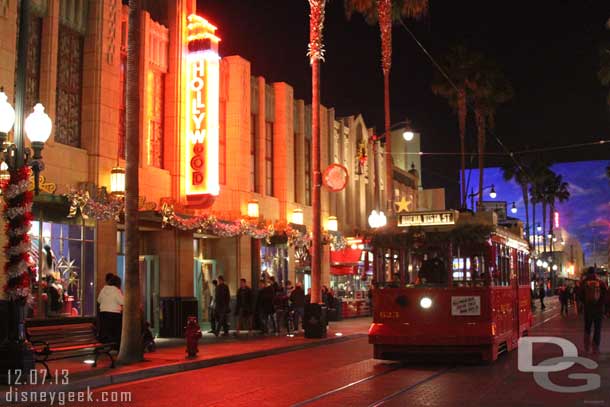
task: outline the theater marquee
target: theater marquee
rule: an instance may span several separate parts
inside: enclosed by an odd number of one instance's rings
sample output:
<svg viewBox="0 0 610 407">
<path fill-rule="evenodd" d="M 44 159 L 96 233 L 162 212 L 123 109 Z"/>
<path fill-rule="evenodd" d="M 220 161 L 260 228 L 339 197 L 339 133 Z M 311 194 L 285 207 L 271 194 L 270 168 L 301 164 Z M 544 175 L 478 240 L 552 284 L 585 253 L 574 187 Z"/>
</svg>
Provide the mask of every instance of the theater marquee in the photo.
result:
<svg viewBox="0 0 610 407">
<path fill-rule="evenodd" d="M 218 43 L 220 39 L 215 35 L 216 27 L 200 16 L 190 15 L 188 19 L 188 44 L 185 116 L 186 120 L 184 165 L 185 171 L 185 190 L 187 201 L 194 205 L 209 205 L 215 196 L 219 195 L 219 163 L 218 159 L 219 141 L 219 66 Z"/>
</svg>

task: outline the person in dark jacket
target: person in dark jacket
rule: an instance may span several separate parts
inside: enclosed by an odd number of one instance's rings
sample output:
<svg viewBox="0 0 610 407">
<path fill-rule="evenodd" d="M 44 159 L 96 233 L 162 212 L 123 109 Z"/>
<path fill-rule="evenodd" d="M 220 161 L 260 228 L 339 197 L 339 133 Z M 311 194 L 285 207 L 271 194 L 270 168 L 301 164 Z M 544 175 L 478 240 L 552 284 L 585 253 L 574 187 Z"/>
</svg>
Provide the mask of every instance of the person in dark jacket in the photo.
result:
<svg viewBox="0 0 610 407">
<path fill-rule="evenodd" d="M 586 276 L 582 283 L 581 298 L 584 305 L 584 318 L 585 322 L 584 331 L 584 339 L 585 351 L 589 351 L 591 344 L 591 330 L 593 327 L 593 353 L 598 353 L 601 340 L 601 325 L 604 311 L 604 307 L 607 293 L 607 285 L 597 277 L 594 267 L 590 267 L 587 271 Z"/>
<path fill-rule="evenodd" d="M 545 308 L 544 299 L 546 295 L 546 288 L 543 280 L 542 280 L 539 285 L 538 292 L 539 297 L 541 306 L 541 310 L 544 310 Z"/>
<path fill-rule="evenodd" d="M 294 309 L 294 326 L 295 330 L 299 331 L 299 320 L 303 320 L 304 316 L 305 294 L 301 283 L 297 283 L 296 286 L 290 295 L 290 301 Z"/>
<path fill-rule="evenodd" d="M 252 330 L 252 307 L 253 303 L 252 298 L 252 290 L 247 285 L 246 279 L 242 278 L 240 281 L 240 287 L 237 293 L 237 298 L 235 310 L 235 314 L 237 321 L 237 326 L 235 336 L 239 335 L 240 330 L 245 327 L 248 329 L 248 335 L 250 335 Z"/>
<path fill-rule="evenodd" d="M 212 281 L 213 287 L 213 291 L 211 295 L 210 301 L 208 309 L 208 316 L 210 321 L 211 327 L 210 331 L 207 332 L 210 333 L 214 333 L 216 330 L 216 323 L 215 302 L 216 288 L 218 284 L 217 280 L 215 279 L 213 280 Z"/>
<path fill-rule="evenodd" d="M 268 331 L 270 320 L 272 324 L 274 333 L 276 330 L 276 326 L 274 318 L 274 309 L 273 304 L 275 293 L 273 286 L 271 285 L 266 286 L 264 280 L 259 281 L 259 290 L 256 305 L 256 312 L 260 320 L 262 331 L 265 335 Z"/>
<path fill-rule="evenodd" d="M 559 288 L 558 291 L 559 300 L 561 305 L 561 315 L 564 316 L 568 316 L 568 309 L 569 293 L 568 289 L 565 284 L 564 282 Z"/>
<path fill-rule="evenodd" d="M 216 325 L 216 329 L 213 333 L 218 337 L 221 327 L 224 331 L 223 336 L 227 336 L 229 328 L 228 327 L 227 314 L 230 313 L 230 294 L 228 286 L 224 282 L 224 278 L 220 275 L 217 280 L 218 280 L 218 284 L 215 291 L 215 303 Z"/>
</svg>

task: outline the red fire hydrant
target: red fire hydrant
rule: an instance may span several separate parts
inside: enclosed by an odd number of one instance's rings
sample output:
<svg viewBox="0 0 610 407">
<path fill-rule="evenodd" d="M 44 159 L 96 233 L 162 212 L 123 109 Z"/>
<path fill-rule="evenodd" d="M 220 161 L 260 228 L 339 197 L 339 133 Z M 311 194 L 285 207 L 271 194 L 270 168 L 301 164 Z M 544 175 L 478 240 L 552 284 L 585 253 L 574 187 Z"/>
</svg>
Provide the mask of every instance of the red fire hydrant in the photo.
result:
<svg viewBox="0 0 610 407">
<path fill-rule="evenodd" d="M 197 317 L 193 316 L 189 316 L 187 319 L 187 323 L 185 328 L 186 348 L 187 358 L 194 358 L 198 352 L 198 341 L 202 336 L 201 330 L 197 320 Z"/>
</svg>

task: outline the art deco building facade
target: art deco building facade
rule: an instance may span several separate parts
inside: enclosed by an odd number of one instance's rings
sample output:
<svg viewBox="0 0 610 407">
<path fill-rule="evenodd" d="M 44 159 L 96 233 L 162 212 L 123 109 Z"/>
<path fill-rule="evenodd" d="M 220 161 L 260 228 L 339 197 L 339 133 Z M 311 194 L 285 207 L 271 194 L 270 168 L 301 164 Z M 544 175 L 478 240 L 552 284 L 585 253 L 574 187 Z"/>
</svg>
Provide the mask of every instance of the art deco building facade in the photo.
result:
<svg viewBox="0 0 610 407">
<path fill-rule="evenodd" d="M 157 331 L 164 312 L 163 301 L 193 302 L 205 320 L 211 279 L 223 274 L 234 296 L 240 277 L 251 283 L 265 273 L 283 280 L 308 282 L 307 252 L 297 244 L 291 246 L 285 234 L 277 232 L 267 240 L 242 234 L 231 238 L 215 235 L 205 230 L 164 226 L 160 212 L 164 203 L 172 206 L 181 220 L 212 213 L 218 220 L 230 222 L 248 219 L 248 205 L 257 202 L 260 220 L 268 225 L 289 224 L 303 215 L 303 226 L 292 225 L 294 230 L 311 230 L 311 108 L 295 96 L 291 85 L 282 82 L 268 83 L 265 78 L 252 76 L 250 62 L 238 56 L 222 56 L 222 41 L 216 54 L 217 41 L 229 27 L 216 27 L 202 19 L 194 19 L 208 43 L 199 73 L 189 42 L 188 17 L 192 14 L 205 15 L 205 10 L 195 10 L 195 1 L 155 1 L 141 14 L 140 91 L 140 141 L 141 271 L 148 319 Z M 69 216 L 70 200 L 65 196 L 72 191 L 88 191 L 92 197 L 102 199 L 101 187 L 111 188 L 111 172 L 114 167 L 124 167 L 127 7 L 117 0 L 33 0 L 27 60 L 26 111 L 40 100 L 54 123 L 53 132 L 43 152 L 45 163 L 43 193 L 36 198 L 32 235 L 34 257 L 54 255 L 53 270 L 38 270 L 43 277 L 52 272 L 61 298 L 58 304 L 45 303 L 31 318 L 89 316 L 95 313 L 95 299 L 107 272 L 124 273 L 122 221 L 98 216 Z M 350 237 L 367 228 L 367 215 L 376 206 L 372 133 L 360 115 L 337 118 L 333 108 L 321 108 L 322 169 L 333 163 L 344 165 L 350 175 L 345 189 L 339 192 L 322 191 L 323 220 L 335 215 L 341 235 Z M 7 1 L 0 8 L 0 81 L 13 105 L 18 25 L 17 1 Z M 190 117 L 204 108 L 193 105 L 197 101 L 206 107 L 206 144 L 200 152 L 192 143 L 195 131 Z M 406 171 L 396 186 L 398 195 L 417 203 L 417 179 Z M 200 191 L 193 189 L 198 179 L 192 159 L 200 154 L 207 201 L 193 200 Z M 330 284 L 330 247 L 324 249 L 323 284 Z M 379 174 L 385 174 L 381 146 L 378 153 Z M 205 92 L 206 104 L 199 99 L 197 91 Z M 387 186 L 380 180 L 381 195 Z M 201 89 L 195 84 L 201 78 Z"/>
</svg>

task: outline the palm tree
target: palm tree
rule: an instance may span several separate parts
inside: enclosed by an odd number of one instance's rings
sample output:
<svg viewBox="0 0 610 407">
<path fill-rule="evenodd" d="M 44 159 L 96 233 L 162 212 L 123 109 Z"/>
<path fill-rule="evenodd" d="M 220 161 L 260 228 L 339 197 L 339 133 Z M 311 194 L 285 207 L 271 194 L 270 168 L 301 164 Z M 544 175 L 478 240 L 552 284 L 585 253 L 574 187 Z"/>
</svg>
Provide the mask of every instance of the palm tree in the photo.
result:
<svg viewBox="0 0 610 407">
<path fill-rule="evenodd" d="M 606 168 L 606 175 L 609 181 L 610 179 L 610 166 L 609 164 Z"/>
<path fill-rule="evenodd" d="M 140 34 L 141 0 L 129 0 L 128 42 L 127 57 L 126 88 L 126 185 L 125 208 L 125 253 L 126 257 L 125 272 L 125 296 L 123 314 L 121 343 L 118 358 L 119 363 L 126 364 L 142 361 L 142 355 L 140 297 L 139 254 L 139 235 L 138 231 L 139 161 L 140 146 L 139 139 L 139 76 Z"/>
<path fill-rule="evenodd" d="M 426 15 L 428 11 L 428 0 L 344 0 L 348 19 L 355 12 L 361 13 L 369 24 L 379 23 L 381 38 L 381 64 L 384 80 L 385 137 L 386 179 L 386 193 L 388 204 L 388 210 L 393 211 L 394 201 L 392 182 L 393 176 L 393 168 L 391 138 L 390 91 L 390 74 L 392 59 L 392 27 L 393 23 L 401 20 L 402 16 L 417 19 Z"/>
<path fill-rule="evenodd" d="M 478 198 L 481 203 L 483 199 L 484 177 L 484 159 L 486 140 L 486 128 L 493 130 L 495 126 L 495 114 L 498 106 L 512 98 L 513 94 L 513 90 L 511 85 L 501 71 L 498 65 L 489 60 L 485 60 L 480 69 L 473 80 L 468 82 L 474 101 L 475 118 L 477 133 L 479 177 L 479 185 Z"/>
<path fill-rule="evenodd" d="M 326 0 L 309 0 L 310 12 L 310 38 L 308 54 L 312 71 L 312 167 L 312 206 L 313 212 L 311 278 L 312 285 L 311 304 L 321 303 L 321 260 L 322 256 L 321 239 L 321 210 L 319 178 L 320 174 L 320 86 L 319 79 L 320 61 L 324 59 L 323 36 L 324 21 Z"/>
<path fill-rule="evenodd" d="M 568 187 L 568 183 L 563 181 L 562 175 L 552 174 L 548 183 L 545 193 L 549 206 L 549 233 L 551 236 L 550 245 L 553 246 L 554 232 L 554 220 L 555 206 L 557 202 L 562 203 L 566 201 L 570 198 L 570 193 Z"/>
<path fill-rule="evenodd" d="M 513 180 L 521 187 L 525 210 L 526 225 L 525 226 L 527 243 L 530 244 L 530 230 L 529 207 L 529 197 L 528 188 L 530 185 L 530 179 L 525 166 L 514 163 L 502 167 L 503 177 L 507 182 Z"/>
<path fill-rule="evenodd" d="M 610 87 L 610 42 L 607 42 L 601 46 L 599 50 L 600 62 L 600 67 L 598 73 L 598 77 L 602 85 L 606 87 Z M 607 102 L 610 107 L 610 91 L 608 94 Z"/>
<path fill-rule="evenodd" d="M 446 55 L 443 56 L 441 63 L 445 71 L 449 73 L 452 83 L 451 83 L 442 75 L 437 70 L 431 86 L 434 94 L 446 98 L 451 108 L 457 113 L 458 121 L 460 144 L 461 170 L 461 202 L 462 207 L 466 207 L 466 203 L 465 162 L 465 140 L 467 113 L 467 105 L 470 94 L 469 83 L 473 78 L 483 57 L 479 54 L 471 51 L 460 44 L 451 48 Z"/>
<path fill-rule="evenodd" d="M 535 207 L 537 203 L 541 203 L 542 220 L 541 224 L 542 230 L 543 252 L 546 252 L 546 217 L 547 201 L 544 192 L 549 179 L 552 173 L 549 168 L 549 164 L 541 160 L 536 160 L 531 167 L 532 184 L 530 189 L 531 199 L 534 210 L 534 217 L 535 215 Z"/>
</svg>

